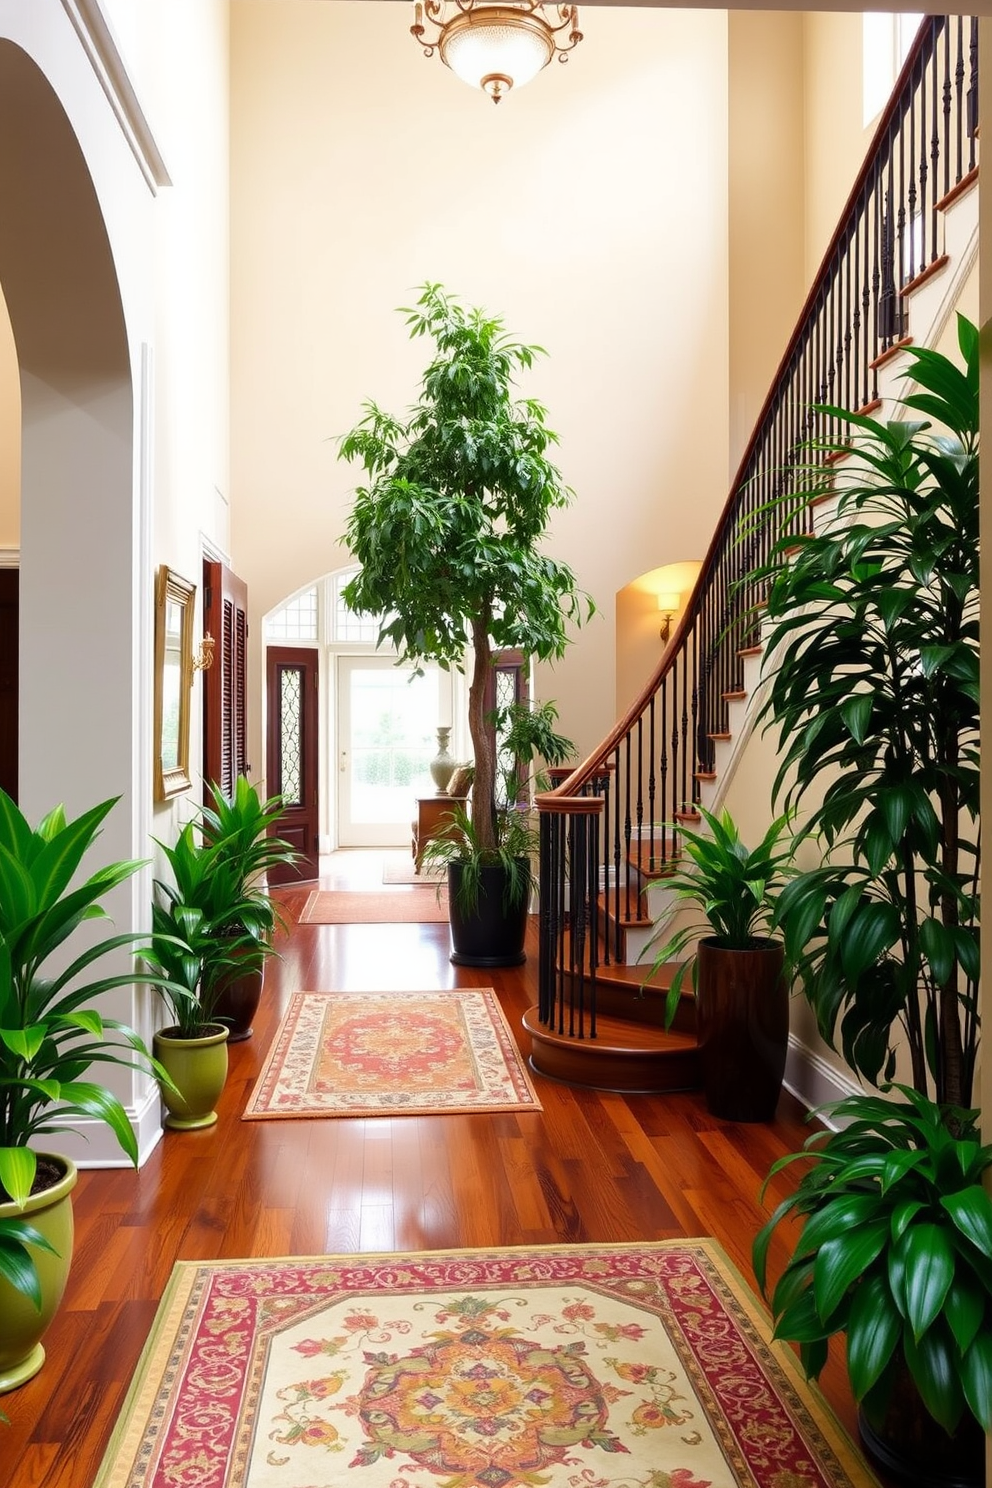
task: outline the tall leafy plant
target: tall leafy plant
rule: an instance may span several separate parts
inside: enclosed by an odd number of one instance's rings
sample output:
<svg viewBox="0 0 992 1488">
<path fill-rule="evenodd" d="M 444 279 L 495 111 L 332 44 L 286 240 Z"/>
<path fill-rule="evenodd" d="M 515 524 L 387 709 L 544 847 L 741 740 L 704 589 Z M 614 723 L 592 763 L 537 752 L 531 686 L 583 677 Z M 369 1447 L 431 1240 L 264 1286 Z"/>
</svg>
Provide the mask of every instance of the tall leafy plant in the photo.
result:
<svg viewBox="0 0 992 1488">
<path fill-rule="evenodd" d="M 108 800 L 70 821 L 60 805 L 33 828 L 13 801 L 0 790 L 0 1192 L 22 1206 L 34 1184 L 38 1161 L 31 1144 L 36 1138 L 70 1129 L 75 1116 L 88 1116 L 104 1122 L 134 1165 L 138 1157 L 136 1138 L 121 1101 L 100 1083 L 84 1077 L 93 1067 L 122 1066 L 160 1072 L 137 1034 L 122 1022 L 102 1015 L 95 1003 L 106 992 L 135 983 L 134 971 L 107 971 L 107 958 L 136 941 L 130 932 L 87 941 L 74 951 L 83 921 L 107 921 L 106 896 L 142 866 L 137 860 L 110 863 L 81 878 L 82 865 L 116 800 Z M 18 1258 L 17 1233 L 7 1230 L 3 1241 L 5 1274 L 10 1275 L 11 1256 Z M 160 980 L 146 973 L 139 980 Z"/>
<path fill-rule="evenodd" d="M 933 350 L 909 347 L 907 376 L 918 388 L 900 400 L 903 408 L 924 418 L 886 422 L 828 407 L 847 429 L 843 440 L 816 446 L 816 464 L 804 471 L 805 504 L 837 494 L 837 518 L 813 535 L 783 538 L 750 582 L 767 583 L 766 651 L 772 666 L 764 717 L 779 736 L 781 761 L 775 788 L 790 809 L 807 808 L 807 830 L 820 836 L 825 861 L 791 880 L 781 895 L 775 915 L 824 1039 L 840 1045 L 849 1064 L 872 1084 L 894 1078 L 896 1032 L 904 1033 L 913 1087 L 943 1105 L 970 1106 L 978 1041 L 979 702 L 978 571 L 979 559 L 978 332 L 959 316 L 960 366 Z"/>
<path fill-rule="evenodd" d="M 490 700 L 495 651 L 510 647 L 545 661 L 565 653 L 569 621 L 579 622 L 592 608 L 569 567 L 544 552 L 543 543 L 553 512 L 566 506 L 572 495 L 548 454 L 557 437 L 547 426 L 545 407 L 535 399 L 515 397 L 515 377 L 530 368 L 543 349 L 514 340 L 499 317 L 466 307 L 437 284 L 425 284 L 416 306 L 404 311 L 411 338 L 428 337 L 435 345 L 415 402 L 404 418 L 393 417 L 370 400 L 360 421 L 341 441 L 340 457 L 362 464 L 367 482 L 358 488 L 346 528 L 346 543 L 362 567 L 344 591 L 345 602 L 358 613 L 382 617 L 380 639 L 394 643 L 401 661 L 461 669 L 467 650 L 472 656 L 468 720 L 474 756 L 473 830 L 479 853 L 496 859 L 505 818 L 499 811 L 496 720 Z"/>
</svg>

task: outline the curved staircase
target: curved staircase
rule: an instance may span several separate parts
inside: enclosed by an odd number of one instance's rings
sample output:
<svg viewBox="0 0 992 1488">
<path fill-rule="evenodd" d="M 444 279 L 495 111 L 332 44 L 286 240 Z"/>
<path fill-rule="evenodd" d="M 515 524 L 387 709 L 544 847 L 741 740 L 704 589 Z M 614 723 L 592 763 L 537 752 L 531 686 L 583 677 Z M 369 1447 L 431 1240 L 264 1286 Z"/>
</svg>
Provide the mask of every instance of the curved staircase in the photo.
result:
<svg viewBox="0 0 992 1488">
<path fill-rule="evenodd" d="M 676 907 L 665 881 L 677 860 L 679 827 L 701 821 L 697 807 L 718 808 L 761 707 L 762 597 L 748 575 L 766 560 L 773 544 L 831 516 L 833 500 L 806 503 L 810 443 L 838 441 L 841 425 L 825 404 L 873 414 L 895 395 L 905 346 L 933 343 L 951 317 L 960 284 L 977 259 L 977 18 L 932 16 L 922 24 L 768 394 L 689 602 L 645 692 L 592 755 L 537 802 L 541 831 L 539 1001 L 523 1016 L 535 1069 L 552 1078 L 604 1090 L 660 1092 L 699 1085 L 694 1000 L 684 995 L 671 1031 L 664 1030 L 664 997 L 674 969 L 662 966 L 651 977 L 647 946 L 670 922 Z M 824 463 L 818 484 L 843 482 L 843 456 Z"/>
</svg>

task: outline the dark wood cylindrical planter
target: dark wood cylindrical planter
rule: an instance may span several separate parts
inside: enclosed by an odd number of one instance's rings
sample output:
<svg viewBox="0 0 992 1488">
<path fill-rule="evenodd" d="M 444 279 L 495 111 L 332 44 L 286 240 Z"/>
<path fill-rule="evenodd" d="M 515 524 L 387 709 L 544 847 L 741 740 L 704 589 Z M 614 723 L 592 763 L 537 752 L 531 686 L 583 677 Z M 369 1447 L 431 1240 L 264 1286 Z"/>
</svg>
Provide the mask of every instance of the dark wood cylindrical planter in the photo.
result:
<svg viewBox="0 0 992 1488">
<path fill-rule="evenodd" d="M 23 1210 L 11 1202 L 0 1203 L 0 1218 L 22 1217 L 46 1237 L 56 1253 L 31 1248 L 41 1286 L 42 1305 L 39 1313 L 31 1299 L 0 1278 L 0 1394 L 12 1390 L 32 1379 L 44 1365 L 45 1353 L 41 1340 L 60 1303 L 68 1280 L 73 1250 L 73 1219 L 71 1193 L 78 1179 L 75 1164 L 63 1157 L 49 1154 L 38 1154 L 61 1170 L 62 1176 L 52 1187 L 30 1196 Z"/>
<path fill-rule="evenodd" d="M 263 970 L 261 966 L 254 966 L 242 972 L 233 972 L 220 981 L 213 1011 L 214 1018 L 229 1028 L 229 1042 L 243 1041 L 251 1037 L 253 1031 L 252 1023 L 260 1002 L 263 983 Z"/>
<path fill-rule="evenodd" d="M 516 903 L 506 903 L 506 874 L 499 864 L 482 865 L 479 900 L 473 910 L 467 912 L 460 900 L 463 865 L 457 861 L 448 864 L 449 916 L 452 945 L 451 962 L 461 965 L 488 967 L 519 965 L 525 961 L 524 944 L 529 904 L 529 891 Z M 530 868 L 526 860 L 522 860 L 523 867 Z"/>
<path fill-rule="evenodd" d="M 913 1488 L 982 1488 L 985 1483 L 985 1437 L 977 1421 L 968 1412 L 952 1436 L 925 1410 L 916 1387 L 904 1363 L 900 1362 L 888 1406 L 880 1419 L 870 1419 L 863 1408 L 859 1410 L 858 1422 L 861 1438 L 868 1456 L 888 1474 Z"/>
<path fill-rule="evenodd" d="M 783 973 L 784 953 L 781 943 L 764 940 L 745 950 L 725 948 L 714 936 L 701 940 L 698 949 L 697 1026 L 704 1091 L 709 1112 L 721 1118 L 745 1122 L 769 1121 L 775 1114 L 785 1068 L 789 1028 L 789 993 Z"/>
</svg>

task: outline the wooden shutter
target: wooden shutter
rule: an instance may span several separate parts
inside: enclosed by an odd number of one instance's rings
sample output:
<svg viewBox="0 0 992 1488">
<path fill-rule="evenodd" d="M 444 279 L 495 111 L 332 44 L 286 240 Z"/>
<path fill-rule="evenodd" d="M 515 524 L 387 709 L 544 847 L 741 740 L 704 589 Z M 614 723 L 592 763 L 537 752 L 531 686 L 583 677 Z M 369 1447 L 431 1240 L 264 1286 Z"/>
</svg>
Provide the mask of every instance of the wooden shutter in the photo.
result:
<svg viewBox="0 0 992 1488">
<path fill-rule="evenodd" d="M 247 706 L 246 689 L 248 625 L 247 620 L 247 585 L 222 563 L 204 559 L 204 631 L 215 637 L 215 663 L 204 673 L 203 774 L 205 782 L 219 783 L 225 794 L 231 795 L 237 775 L 250 773 L 247 755 Z"/>
</svg>

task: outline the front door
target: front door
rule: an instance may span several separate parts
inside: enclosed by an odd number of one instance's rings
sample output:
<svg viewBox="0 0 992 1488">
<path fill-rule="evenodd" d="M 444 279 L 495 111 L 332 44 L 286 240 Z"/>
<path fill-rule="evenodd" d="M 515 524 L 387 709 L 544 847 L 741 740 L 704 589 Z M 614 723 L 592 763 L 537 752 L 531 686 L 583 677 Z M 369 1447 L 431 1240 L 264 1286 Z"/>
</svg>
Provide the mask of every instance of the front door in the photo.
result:
<svg viewBox="0 0 992 1488">
<path fill-rule="evenodd" d="M 285 807 L 275 830 L 303 856 L 298 867 L 273 869 L 268 875 L 270 883 L 284 883 L 319 877 L 318 847 L 318 656 L 315 649 L 269 646 L 266 653 L 267 702 L 267 760 L 266 783 L 269 794 L 282 794 Z"/>
<path fill-rule="evenodd" d="M 389 657 L 338 657 L 338 841 L 341 846 L 409 846 L 418 796 L 435 794 L 428 764 L 436 753 L 440 698 L 440 673 L 436 667 L 426 667 L 421 677 L 415 677 L 410 669 L 398 668 Z"/>
</svg>

